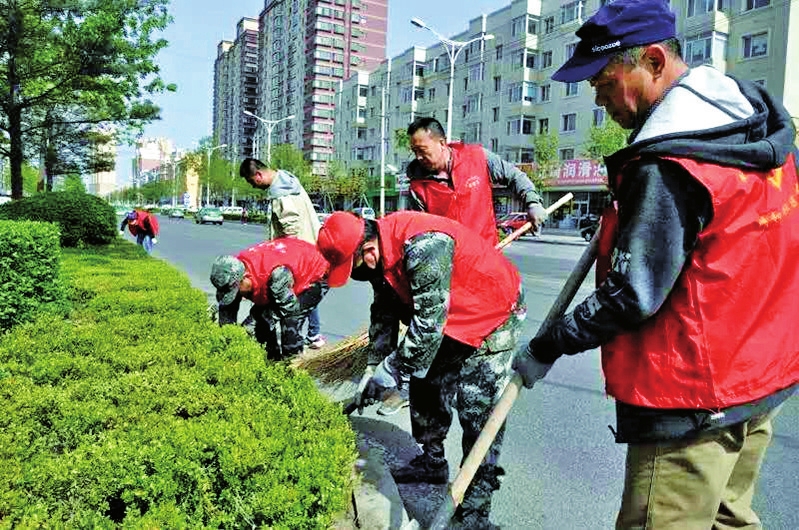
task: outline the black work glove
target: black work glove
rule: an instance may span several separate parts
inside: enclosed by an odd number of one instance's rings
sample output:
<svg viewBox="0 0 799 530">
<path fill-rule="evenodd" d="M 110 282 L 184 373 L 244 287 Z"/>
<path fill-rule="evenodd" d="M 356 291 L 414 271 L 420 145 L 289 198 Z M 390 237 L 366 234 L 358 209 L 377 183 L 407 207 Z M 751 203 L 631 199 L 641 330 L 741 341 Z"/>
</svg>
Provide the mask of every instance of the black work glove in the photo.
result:
<svg viewBox="0 0 799 530">
<path fill-rule="evenodd" d="M 525 387 L 529 389 L 533 387 L 536 382 L 544 378 L 554 363 L 550 364 L 546 364 L 539 361 L 535 358 L 531 350 L 532 342 L 520 348 L 515 355 L 512 366 L 521 376 Z"/>
</svg>

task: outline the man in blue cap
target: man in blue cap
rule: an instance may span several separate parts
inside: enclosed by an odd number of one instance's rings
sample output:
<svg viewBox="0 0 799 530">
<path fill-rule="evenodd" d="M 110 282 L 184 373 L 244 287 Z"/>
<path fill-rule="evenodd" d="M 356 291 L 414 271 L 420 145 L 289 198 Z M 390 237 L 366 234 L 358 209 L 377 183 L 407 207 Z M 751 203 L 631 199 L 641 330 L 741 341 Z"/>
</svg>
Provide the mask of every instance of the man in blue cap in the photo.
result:
<svg viewBox="0 0 799 530">
<path fill-rule="evenodd" d="M 585 301 L 518 352 L 514 364 L 528 388 L 545 375 L 557 358 L 601 346 L 607 393 L 616 399 L 617 417 L 616 442 L 628 444 L 624 492 L 615 528 L 634 529 L 761 528 L 760 522 L 751 505 L 759 470 L 772 436 L 772 419 L 799 385 L 799 270 L 794 263 L 799 251 L 799 191 L 795 129 L 785 108 L 760 86 L 725 75 L 708 66 L 690 68 L 682 59 L 672 11 L 662 0 L 618 0 L 603 7 L 576 32 L 581 39 L 573 56 L 551 77 L 562 82 L 588 81 L 596 92 L 596 101 L 617 123 L 630 130 L 629 145 L 605 159 L 615 206 L 602 217 L 597 272 L 597 288 Z"/>
</svg>

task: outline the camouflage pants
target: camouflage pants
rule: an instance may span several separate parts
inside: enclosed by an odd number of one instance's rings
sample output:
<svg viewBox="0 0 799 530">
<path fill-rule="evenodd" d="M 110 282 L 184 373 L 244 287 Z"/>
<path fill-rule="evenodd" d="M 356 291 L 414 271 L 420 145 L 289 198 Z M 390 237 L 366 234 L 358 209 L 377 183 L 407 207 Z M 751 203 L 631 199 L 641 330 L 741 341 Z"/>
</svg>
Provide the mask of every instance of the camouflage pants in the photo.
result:
<svg viewBox="0 0 799 530">
<path fill-rule="evenodd" d="M 315 283 L 298 295 L 300 311 L 294 314 L 282 317 L 270 306 L 253 306 L 250 311 L 250 315 L 255 324 L 254 332 L 256 340 L 265 347 L 265 359 L 274 361 L 285 359 L 301 353 L 304 347 L 304 339 L 303 326 L 312 310 L 317 307 L 328 290 L 326 283 Z"/>
<path fill-rule="evenodd" d="M 417 442 L 422 444 L 424 451 L 434 458 L 444 458 L 444 442 L 453 418 L 452 409 L 456 408 L 463 432 L 462 445 L 464 458 L 468 455 L 493 407 L 510 380 L 513 372 L 511 365 L 526 314 L 523 292 L 519 295 L 516 306 L 508 319 L 477 348 L 464 344 L 445 336 L 425 379 L 411 378 L 409 391 L 412 433 Z M 504 435 L 504 425 L 495 438 L 464 499 L 462 506 L 488 511 L 492 492 L 499 488 L 499 476 L 504 473 L 497 463 Z"/>
</svg>

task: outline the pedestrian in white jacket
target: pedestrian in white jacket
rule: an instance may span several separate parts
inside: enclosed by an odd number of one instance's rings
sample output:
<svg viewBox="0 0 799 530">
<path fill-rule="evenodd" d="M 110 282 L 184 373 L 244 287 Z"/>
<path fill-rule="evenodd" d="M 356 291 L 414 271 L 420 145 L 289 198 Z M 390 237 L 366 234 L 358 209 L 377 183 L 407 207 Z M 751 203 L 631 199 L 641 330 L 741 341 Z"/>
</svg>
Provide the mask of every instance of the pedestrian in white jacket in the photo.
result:
<svg viewBox="0 0 799 530">
<path fill-rule="evenodd" d="M 270 240 L 285 236 L 293 236 L 315 245 L 320 227 L 318 216 L 308 195 L 296 175 L 284 170 L 267 168 L 259 159 L 247 158 L 240 164 L 239 173 L 253 188 L 268 190 L 269 210 L 266 228 L 265 240 Z M 309 316 L 306 344 L 312 348 L 321 348 L 326 342 L 319 333 L 320 327 L 318 307 Z"/>
</svg>

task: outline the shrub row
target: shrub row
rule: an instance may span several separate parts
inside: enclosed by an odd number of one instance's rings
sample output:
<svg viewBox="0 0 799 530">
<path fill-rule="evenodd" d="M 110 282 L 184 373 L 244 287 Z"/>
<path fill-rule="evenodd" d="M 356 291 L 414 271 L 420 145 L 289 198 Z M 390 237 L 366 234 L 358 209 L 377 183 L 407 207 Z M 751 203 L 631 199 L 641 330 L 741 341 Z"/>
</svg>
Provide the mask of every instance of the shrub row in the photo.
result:
<svg viewBox="0 0 799 530">
<path fill-rule="evenodd" d="M 37 194 L 0 205 L 0 219 L 41 221 L 56 223 L 60 226 L 61 247 L 70 247 L 107 244 L 115 238 L 117 233 L 117 220 L 114 209 L 104 200 L 96 196 L 76 191 L 38 193 Z"/>
<path fill-rule="evenodd" d="M 64 270 L 73 307 L 68 319 L 47 316 L 19 326 L 0 339 L 0 503 L 0 528 L 44 526 L 92 528 L 136 527 L 161 528 L 237 528 L 260 526 L 279 528 L 326 528 L 346 506 L 351 490 L 351 474 L 355 456 L 354 435 L 340 409 L 321 396 L 308 376 L 281 364 L 265 364 L 261 348 L 238 326 L 217 327 L 207 319 L 205 294 L 190 287 L 187 277 L 162 262 L 146 256 L 132 243 L 118 241 L 106 247 L 64 251 Z"/>
<path fill-rule="evenodd" d="M 0 221 L 0 333 L 16 325 L 31 319 L 39 312 L 50 312 L 63 315 L 67 309 L 65 292 L 60 274 L 60 260 L 59 231 L 57 226 L 49 223 L 22 221 Z"/>
</svg>

